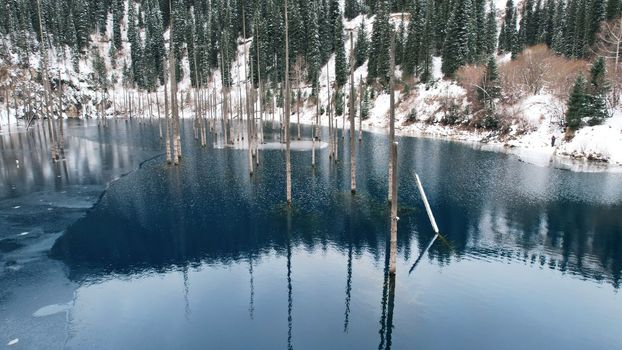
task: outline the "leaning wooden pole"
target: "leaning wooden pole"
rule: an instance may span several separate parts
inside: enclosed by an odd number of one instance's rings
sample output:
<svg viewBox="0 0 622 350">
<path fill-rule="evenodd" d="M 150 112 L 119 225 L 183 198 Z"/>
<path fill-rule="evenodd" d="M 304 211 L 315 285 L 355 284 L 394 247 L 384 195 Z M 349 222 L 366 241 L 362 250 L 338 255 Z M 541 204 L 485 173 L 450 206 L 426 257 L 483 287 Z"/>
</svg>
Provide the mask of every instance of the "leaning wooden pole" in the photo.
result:
<svg viewBox="0 0 622 350">
<path fill-rule="evenodd" d="M 390 58 L 391 62 L 389 75 L 390 107 L 390 140 L 391 146 L 390 169 L 391 218 L 390 245 L 390 264 L 389 271 L 393 276 L 396 272 L 397 248 L 397 223 L 398 219 L 397 214 L 397 149 L 397 143 L 395 140 L 395 132 L 394 128 L 395 118 L 394 93 L 394 80 L 395 58 L 395 34 L 393 34 L 391 41 L 391 53 Z"/>
<path fill-rule="evenodd" d="M 353 76 L 354 72 L 354 58 L 353 37 L 353 33 L 354 32 L 350 31 L 350 96 L 349 103 L 350 139 L 350 151 L 351 173 L 351 193 L 354 194 L 356 193 L 356 153 L 355 130 L 356 132 L 355 123 L 355 113 L 354 109 L 355 103 L 355 95 L 354 80 Z"/>
<path fill-rule="evenodd" d="M 284 78 L 285 82 L 285 95 L 283 100 L 284 104 L 285 124 L 286 154 L 286 190 L 287 204 L 291 206 L 292 200 L 292 182 L 291 175 L 292 171 L 291 166 L 290 131 L 290 95 L 289 72 L 289 46 L 288 42 L 289 38 L 288 33 L 288 1 L 285 0 L 284 5 L 285 17 L 284 15 L 285 25 L 285 74 Z"/>
</svg>

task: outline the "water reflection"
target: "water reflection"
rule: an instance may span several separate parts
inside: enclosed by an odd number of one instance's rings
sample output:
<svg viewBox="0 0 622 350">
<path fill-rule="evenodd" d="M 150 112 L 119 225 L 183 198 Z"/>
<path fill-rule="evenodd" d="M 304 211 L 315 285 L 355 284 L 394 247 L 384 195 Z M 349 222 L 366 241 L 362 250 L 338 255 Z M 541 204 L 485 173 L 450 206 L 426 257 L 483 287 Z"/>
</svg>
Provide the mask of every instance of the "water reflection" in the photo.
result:
<svg viewBox="0 0 622 350">
<path fill-rule="evenodd" d="M 290 244 L 303 246 L 312 251 L 333 244 L 343 250 L 350 261 L 353 253 L 369 252 L 378 260 L 384 256 L 384 236 L 387 226 L 387 209 L 383 199 L 386 190 L 384 162 L 374 163 L 376 155 L 383 152 L 385 141 L 380 135 L 370 134 L 361 148 L 360 194 L 354 197 L 347 194 L 349 165 L 325 163 L 312 172 L 308 151 L 294 153 L 295 166 L 296 205 L 291 216 L 286 219 L 282 207 L 282 155 L 280 151 L 266 151 L 261 169 L 252 179 L 245 174 L 246 160 L 243 151 L 211 149 L 201 153 L 192 144 L 186 145 L 189 155 L 181 167 L 167 167 L 157 160 L 146 164 L 144 169 L 119 182 L 104 195 L 100 204 L 84 218 L 72 225 L 54 247 L 52 254 L 69 264 L 72 278 L 82 278 L 92 274 L 139 273 L 141 269 L 165 270 L 170 264 L 232 262 L 275 249 L 287 251 Z M 419 252 L 425 249 L 433 235 L 420 204 L 414 181 L 407 176 L 416 165 L 430 195 L 430 201 L 441 228 L 453 249 L 437 243 L 429 249 L 429 259 L 440 265 L 468 256 L 489 260 L 511 260 L 525 264 L 533 256 L 542 256 L 548 267 L 599 281 L 608 281 L 618 288 L 622 269 L 622 218 L 618 215 L 622 210 L 616 187 L 601 196 L 613 181 L 622 182 L 615 174 L 579 174 L 530 166 L 505 155 L 476 151 L 459 145 L 433 140 L 402 139 L 399 144 L 416 150 L 413 154 L 400 152 L 401 174 L 405 174 L 400 180 L 401 203 L 398 250 L 404 259 L 409 260 L 412 243 L 416 243 Z M 347 277 L 344 330 L 348 328 L 348 292 L 351 280 Z M 284 237 L 278 232 L 288 232 L 292 237 Z M 524 176 L 537 180 L 526 182 Z M 439 158 L 453 161 L 440 163 Z"/>
<path fill-rule="evenodd" d="M 145 163 L 141 169 L 114 183 L 90 212 L 72 224 L 56 242 L 49 255 L 66 264 L 69 279 L 80 285 L 73 313 L 71 346 L 80 348 L 97 340 L 110 347 L 205 347 L 207 337 L 214 348 L 353 348 L 378 344 L 378 349 L 403 348 L 419 344 L 424 348 L 460 347 L 464 338 L 476 343 L 470 327 L 490 322 L 491 334 L 518 327 L 534 332 L 564 333 L 573 327 L 567 319 L 543 325 L 548 319 L 537 318 L 533 325 L 502 324 L 522 312 L 522 306 L 534 304 L 533 294 L 553 289 L 553 308 L 587 308 L 582 327 L 608 316 L 610 327 L 622 324 L 615 313 L 609 315 L 619 297 L 593 284 L 619 289 L 622 259 L 622 179 L 616 174 L 579 174 L 525 164 L 508 155 L 478 151 L 457 144 L 435 140 L 400 139 L 400 168 L 400 204 L 398 231 L 398 277 L 388 274 L 389 211 L 386 202 L 386 140 L 383 135 L 366 134 L 359 150 L 358 195 L 349 194 L 349 167 L 346 160 L 335 164 L 327 159 L 327 150 L 318 150 L 318 168 L 311 169 L 311 152 L 293 152 L 294 207 L 288 210 L 284 204 L 283 154 L 279 149 L 262 151 L 262 163 L 252 178 L 248 176 L 246 151 L 195 146 L 190 124 L 185 126 L 184 159 L 180 167 L 167 166 L 159 157 Z M 83 140 L 108 143 L 102 154 L 85 158 L 102 157 L 108 164 L 124 164 L 125 153 L 155 150 L 149 126 L 130 123 L 114 132 L 84 130 Z M 440 228 L 449 244 L 434 243 L 411 275 L 406 273 L 434 236 L 412 177 L 414 168 L 420 174 Z M 445 322 L 473 317 L 473 307 L 488 318 L 467 322 L 456 334 L 455 344 L 431 334 L 445 330 Z M 168 329 L 173 337 L 140 343 L 141 336 L 123 330 L 140 320 L 145 332 Z M 596 344 L 610 344 L 618 338 L 594 339 L 592 330 L 586 336 Z M 600 297 L 563 298 L 575 291 Z M 498 314 L 484 308 L 489 303 L 505 311 Z M 118 313 L 118 323 L 109 324 L 109 317 Z M 67 166 L 70 180 L 74 166 Z M 543 335 L 533 339 L 551 339 Z"/>
</svg>

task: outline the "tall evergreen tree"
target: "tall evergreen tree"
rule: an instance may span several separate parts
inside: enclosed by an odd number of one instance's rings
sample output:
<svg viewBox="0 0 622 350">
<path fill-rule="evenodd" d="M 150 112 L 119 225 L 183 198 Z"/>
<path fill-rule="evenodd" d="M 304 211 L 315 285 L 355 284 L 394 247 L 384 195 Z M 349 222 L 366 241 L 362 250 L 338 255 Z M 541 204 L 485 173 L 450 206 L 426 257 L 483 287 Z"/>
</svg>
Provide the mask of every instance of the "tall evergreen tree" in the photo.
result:
<svg viewBox="0 0 622 350">
<path fill-rule="evenodd" d="M 370 81 L 379 78 L 384 82 L 388 81 L 389 61 L 389 40 L 386 39 L 391 35 L 392 29 L 391 25 L 389 21 L 388 4 L 387 0 L 379 0 L 379 2 L 376 6 L 377 12 L 375 21 L 373 26 L 371 43 L 369 55 L 368 68 L 368 80 Z"/>
<path fill-rule="evenodd" d="M 369 47 L 369 42 L 366 31 L 365 19 L 363 19 L 360 24 L 357 31 L 357 36 L 355 50 L 355 68 L 357 68 L 364 64 L 365 61 L 367 60 Z"/>
<path fill-rule="evenodd" d="M 579 74 L 576 79 L 567 104 L 567 108 L 565 116 L 567 126 L 570 128 L 575 130 L 580 127 L 582 118 L 586 115 L 587 109 L 585 79 L 582 74 Z"/>
<path fill-rule="evenodd" d="M 336 53 L 335 58 L 335 80 L 338 87 L 344 86 L 347 80 L 348 72 L 348 66 L 346 58 L 345 49 L 343 26 L 343 22 L 341 16 L 336 18 L 335 29 L 335 34 L 334 45 Z"/>
<path fill-rule="evenodd" d="M 457 0 L 455 5 L 453 14 L 448 24 L 448 30 L 443 49 L 443 53 L 442 72 L 447 76 L 453 76 L 457 69 L 468 61 L 469 51 L 468 40 L 469 42 L 469 13 L 471 13 L 471 0 Z"/>
<path fill-rule="evenodd" d="M 359 9 L 359 5 L 357 0 L 345 0 L 344 11 L 344 17 L 350 20 L 354 18 L 358 15 L 360 11 Z"/>
<path fill-rule="evenodd" d="M 504 53 L 512 51 L 517 40 L 517 30 L 516 26 L 517 22 L 516 14 L 516 10 L 514 6 L 513 0 L 507 0 L 505 12 L 504 21 L 502 25 L 499 37 L 498 49 L 500 53 Z"/>
<path fill-rule="evenodd" d="M 490 1 L 490 9 L 486 16 L 485 34 L 484 41 L 484 46 L 483 51 L 484 55 L 489 56 L 493 55 L 496 51 L 497 41 L 497 33 L 496 14 L 496 10 L 494 5 L 494 1 Z"/>
</svg>

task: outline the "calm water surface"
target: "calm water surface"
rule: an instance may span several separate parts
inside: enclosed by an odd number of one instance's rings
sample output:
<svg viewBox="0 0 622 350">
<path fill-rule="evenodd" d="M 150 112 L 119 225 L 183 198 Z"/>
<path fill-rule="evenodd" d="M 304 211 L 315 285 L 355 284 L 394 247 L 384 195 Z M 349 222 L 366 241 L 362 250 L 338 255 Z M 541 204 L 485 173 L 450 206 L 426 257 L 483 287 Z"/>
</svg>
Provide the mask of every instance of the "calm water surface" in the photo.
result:
<svg viewBox="0 0 622 350">
<path fill-rule="evenodd" d="M 293 210 L 284 205 L 284 154 L 278 149 L 260 152 L 261 165 L 252 178 L 248 176 L 246 150 L 203 148 L 193 141 L 190 121 L 184 125 L 184 159 L 180 167 L 165 165 L 156 125 L 119 121 L 106 128 L 76 122 L 69 125 L 67 162 L 55 165 L 36 152 L 43 135 L 36 132 L 2 137 L 0 207 L 0 348 L 16 337 L 20 348 L 121 349 L 376 349 L 619 349 L 622 345 L 622 297 L 619 292 L 622 269 L 622 174 L 578 173 L 530 165 L 505 154 L 479 151 L 461 144 L 428 139 L 400 138 L 399 168 L 398 272 L 395 280 L 388 277 L 387 139 L 384 135 L 367 133 L 358 152 L 358 194 L 349 194 L 350 162 L 329 163 L 327 148 L 318 152 L 318 168 L 311 169 L 311 152 L 293 152 Z M 413 272 L 408 272 L 433 235 L 414 181 L 414 170 L 420 175 L 445 240 L 437 240 Z"/>
</svg>

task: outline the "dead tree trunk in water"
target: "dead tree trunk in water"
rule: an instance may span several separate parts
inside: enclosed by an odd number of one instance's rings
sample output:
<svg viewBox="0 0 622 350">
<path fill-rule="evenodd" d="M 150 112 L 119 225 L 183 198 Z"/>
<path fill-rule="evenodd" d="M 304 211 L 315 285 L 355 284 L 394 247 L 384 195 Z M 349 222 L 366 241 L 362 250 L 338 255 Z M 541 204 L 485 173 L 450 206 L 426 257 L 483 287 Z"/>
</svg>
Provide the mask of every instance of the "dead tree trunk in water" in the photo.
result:
<svg viewBox="0 0 622 350">
<path fill-rule="evenodd" d="M 59 108 L 59 133 L 60 131 L 59 140 L 59 146 L 60 156 L 63 160 L 65 158 L 64 151 L 64 136 L 63 113 L 63 107 L 62 98 L 63 94 L 62 81 L 60 71 L 60 67 L 58 72 L 58 76 Z"/>
<path fill-rule="evenodd" d="M 362 76 L 360 77 L 359 90 L 359 130 L 358 141 L 361 142 L 362 140 L 362 123 L 363 115 L 362 110 L 363 112 L 363 101 L 364 97 L 363 82 Z"/>
<path fill-rule="evenodd" d="M 166 139 L 165 143 L 166 153 L 166 160 L 169 165 L 172 161 L 171 145 L 171 123 L 169 114 L 169 110 L 167 86 L 167 82 L 168 74 L 166 73 L 166 69 L 164 69 L 164 101 L 165 114 L 166 130 Z M 167 59 L 163 58 L 163 67 L 166 67 L 166 60 Z"/>
<path fill-rule="evenodd" d="M 182 155 L 181 151 L 180 132 L 180 124 L 178 110 L 177 91 L 177 87 L 175 65 L 174 43 L 171 38 L 170 45 L 170 53 L 171 57 L 169 62 L 170 66 L 171 92 L 171 105 L 172 111 L 173 131 L 174 135 L 173 140 L 174 145 L 173 152 L 173 160 L 175 165 L 178 165 Z M 173 17 L 171 17 L 171 32 L 173 32 L 174 22 Z M 172 15 L 172 1 L 169 0 L 169 8 Z"/>
<path fill-rule="evenodd" d="M 285 74 L 284 78 L 285 82 L 285 95 L 283 101 L 284 105 L 285 123 L 286 154 L 286 193 L 288 206 L 291 206 L 292 200 L 291 160 L 290 143 L 290 129 L 289 131 L 290 123 L 290 96 L 289 73 L 289 47 L 288 42 L 289 38 L 288 33 L 288 1 L 284 1 L 285 14 Z"/>
<path fill-rule="evenodd" d="M 350 120 L 350 151 L 351 173 L 351 193 L 354 194 L 356 193 L 356 152 L 355 145 L 356 147 L 355 138 L 355 114 L 354 107 L 355 93 L 353 73 L 354 73 L 354 60 L 353 37 L 353 33 L 351 30 L 350 35 L 350 102 L 349 118 Z"/>
<path fill-rule="evenodd" d="M 334 133 L 332 114 L 331 101 L 330 83 L 329 72 L 329 66 L 327 63 L 326 67 L 327 81 L 327 112 L 329 127 L 329 136 L 328 134 L 329 142 L 329 159 L 332 159 L 334 156 L 333 132 Z"/>
<path fill-rule="evenodd" d="M 253 158 L 253 129 L 252 124 L 254 121 L 254 115 L 252 115 L 252 111 L 250 105 L 252 98 L 249 98 L 249 93 L 247 68 L 247 48 L 245 36 L 246 31 L 244 10 L 242 11 L 243 15 L 242 17 L 244 48 L 244 63 L 245 85 L 247 123 L 247 132 L 248 156 L 249 168 L 248 168 L 250 176 L 253 176 L 254 169 Z"/>
<path fill-rule="evenodd" d="M 395 122 L 394 89 L 395 50 L 395 34 L 393 33 L 391 41 L 391 50 L 390 81 L 389 85 L 390 95 L 390 142 L 391 146 L 390 169 L 390 189 L 391 211 L 390 251 L 390 263 L 389 272 L 394 275 L 396 272 L 397 248 L 397 203 L 398 199 L 397 194 L 397 143 L 395 140 L 395 133 L 394 126 Z"/>
</svg>

